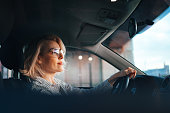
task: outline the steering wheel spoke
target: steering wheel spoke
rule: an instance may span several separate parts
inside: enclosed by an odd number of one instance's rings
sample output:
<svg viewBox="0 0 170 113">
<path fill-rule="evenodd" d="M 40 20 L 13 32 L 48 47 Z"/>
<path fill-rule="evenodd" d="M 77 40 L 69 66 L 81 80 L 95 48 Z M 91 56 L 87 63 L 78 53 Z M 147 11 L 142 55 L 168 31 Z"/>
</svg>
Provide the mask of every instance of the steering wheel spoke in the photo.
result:
<svg viewBox="0 0 170 113">
<path fill-rule="evenodd" d="M 125 77 L 118 78 L 114 84 L 113 85 L 112 93 L 113 95 L 116 94 L 123 94 L 126 90 L 128 86 L 129 82 L 129 76 L 123 76 Z"/>
</svg>

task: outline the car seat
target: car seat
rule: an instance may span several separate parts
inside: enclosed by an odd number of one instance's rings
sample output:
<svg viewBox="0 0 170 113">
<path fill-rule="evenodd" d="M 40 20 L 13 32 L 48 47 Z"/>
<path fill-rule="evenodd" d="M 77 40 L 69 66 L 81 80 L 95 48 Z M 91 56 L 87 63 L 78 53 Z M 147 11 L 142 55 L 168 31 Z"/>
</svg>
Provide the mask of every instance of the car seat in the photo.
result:
<svg viewBox="0 0 170 113">
<path fill-rule="evenodd" d="M 13 71 L 13 73 L 12 78 L 7 79 L 3 79 L 3 81 L 1 76 L 1 82 L 0 80 L 2 88 L 2 89 L 7 90 L 25 89 L 24 87 L 26 86 L 27 82 L 27 78 L 22 75 L 19 73 L 19 69 L 23 69 L 24 63 L 24 59 L 23 52 L 22 47 L 23 49 L 23 44 L 19 42 L 19 41 L 14 38 L 9 38 L 11 39 L 8 39 L 2 43 L 0 50 L 0 58 L 2 65 L 9 69 Z"/>
</svg>

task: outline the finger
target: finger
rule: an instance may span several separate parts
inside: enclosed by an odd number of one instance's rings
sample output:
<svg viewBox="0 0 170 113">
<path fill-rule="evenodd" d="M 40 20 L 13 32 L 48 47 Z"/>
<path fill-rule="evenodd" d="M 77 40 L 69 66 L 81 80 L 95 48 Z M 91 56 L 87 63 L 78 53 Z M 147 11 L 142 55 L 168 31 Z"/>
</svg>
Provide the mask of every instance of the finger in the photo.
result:
<svg viewBox="0 0 170 113">
<path fill-rule="evenodd" d="M 136 70 L 134 69 L 130 69 L 131 74 L 132 73 L 135 73 Z"/>
<path fill-rule="evenodd" d="M 130 69 L 128 70 L 128 74 L 130 74 L 134 73 L 134 70 Z"/>
<path fill-rule="evenodd" d="M 136 76 L 137 71 L 135 70 L 133 78 L 133 80 Z"/>
<path fill-rule="evenodd" d="M 132 73 L 135 73 L 137 71 L 133 69 L 134 68 L 129 67 L 123 71 L 126 73 L 124 74 L 128 75 Z"/>
<path fill-rule="evenodd" d="M 133 80 L 136 76 L 135 74 L 133 77 Z"/>
<path fill-rule="evenodd" d="M 124 69 L 125 75 L 125 76 L 129 74 L 129 70 L 127 68 L 125 71 Z"/>
<path fill-rule="evenodd" d="M 130 77 L 130 79 L 135 77 L 135 73 L 134 72 L 129 75 Z"/>
<path fill-rule="evenodd" d="M 126 76 L 131 74 L 132 72 L 132 70 L 130 69 L 126 69 L 125 72 Z"/>
<path fill-rule="evenodd" d="M 133 75 L 134 74 L 129 75 L 129 79 L 130 79 L 134 76 Z"/>
</svg>

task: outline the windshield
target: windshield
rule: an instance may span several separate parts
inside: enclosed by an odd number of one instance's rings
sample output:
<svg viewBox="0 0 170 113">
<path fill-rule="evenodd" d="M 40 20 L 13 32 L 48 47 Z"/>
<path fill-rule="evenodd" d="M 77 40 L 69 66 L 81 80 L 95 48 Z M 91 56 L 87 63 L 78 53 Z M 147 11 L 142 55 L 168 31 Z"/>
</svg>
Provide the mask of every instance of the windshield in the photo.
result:
<svg viewBox="0 0 170 113">
<path fill-rule="evenodd" d="M 154 20 L 155 24 L 151 26 L 146 27 L 130 40 L 130 39 L 126 37 L 128 36 L 128 32 L 119 29 L 114 32 L 107 40 L 105 40 L 103 44 L 108 47 L 112 50 L 120 55 L 130 62 L 143 71 L 148 75 L 163 77 L 169 75 L 170 55 L 169 51 L 170 49 L 170 20 L 170 8 L 169 8 L 165 11 L 158 17 Z"/>
</svg>

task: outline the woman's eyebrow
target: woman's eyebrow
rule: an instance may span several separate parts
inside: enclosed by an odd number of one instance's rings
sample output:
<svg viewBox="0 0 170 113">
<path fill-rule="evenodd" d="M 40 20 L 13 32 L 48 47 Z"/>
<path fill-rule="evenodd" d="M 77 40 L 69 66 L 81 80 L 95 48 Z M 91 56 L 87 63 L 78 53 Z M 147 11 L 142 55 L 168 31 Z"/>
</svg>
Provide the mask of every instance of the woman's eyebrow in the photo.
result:
<svg viewBox="0 0 170 113">
<path fill-rule="evenodd" d="M 49 48 L 52 49 L 62 49 L 60 48 Z"/>
</svg>

